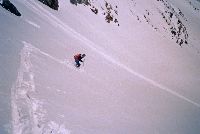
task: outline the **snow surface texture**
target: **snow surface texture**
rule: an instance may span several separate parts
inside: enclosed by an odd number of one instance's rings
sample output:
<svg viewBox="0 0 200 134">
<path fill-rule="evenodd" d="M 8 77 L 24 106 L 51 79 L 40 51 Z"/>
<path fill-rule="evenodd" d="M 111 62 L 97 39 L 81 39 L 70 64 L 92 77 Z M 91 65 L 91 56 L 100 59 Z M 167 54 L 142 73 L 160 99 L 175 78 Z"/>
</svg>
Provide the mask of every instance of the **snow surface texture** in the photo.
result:
<svg viewBox="0 0 200 134">
<path fill-rule="evenodd" d="M 42 107 L 43 102 L 29 96 L 30 92 L 35 92 L 35 88 L 34 75 L 32 71 L 32 64 L 30 60 L 31 56 L 31 52 L 41 52 L 37 49 L 36 49 L 29 44 L 23 41 L 24 47 L 22 50 L 21 55 L 21 65 L 18 72 L 18 76 L 16 84 L 13 88 L 13 93 L 12 97 L 16 99 L 12 101 L 13 109 L 13 117 L 15 117 L 13 123 L 14 128 L 13 129 L 13 133 L 17 134 L 26 133 L 26 134 L 31 133 L 37 134 L 38 133 L 47 134 L 52 133 L 56 133 L 67 134 L 70 132 L 64 128 L 64 125 L 59 125 L 52 121 L 49 122 L 45 124 L 45 127 L 42 122 L 46 120 L 44 120 L 44 114 L 45 116 L 46 112 Z M 48 54 L 47 54 L 42 53 L 46 56 L 48 56 Z"/>
<path fill-rule="evenodd" d="M 0 27 L 0 39 L 2 46 L 1 57 L 2 61 L 15 61 L 11 66 L 6 62 L 2 62 L 1 66 L 2 74 L 7 74 L 10 70 L 9 77 L 1 77 L 2 80 L 7 81 L 3 86 L 1 96 L 8 93 L 11 88 L 11 103 L 2 113 L 2 119 L 9 116 L 10 106 L 12 109 L 12 121 L 2 120 L 1 124 L 0 132 L 4 133 L 23 134 L 130 134 L 134 133 L 139 134 L 173 134 L 177 133 L 186 134 L 198 134 L 200 131 L 200 93 L 199 89 L 200 85 L 200 45 L 199 30 L 200 14 L 198 10 L 200 7 L 200 3 L 194 0 L 179 0 L 175 1 L 171 0 L 128 0 L 124 1 L 118 0 L 112 0 L 102 1 L 100 0 L 92 1 L 87 5 L 82 4 L 74 5 L 65 0 L 59 0 L 59 11 L 52 10 L 38 1 L 32 0 L 16 0 L 12 2 L 22 13 L 21 17 L 17 18 L 7 11 L 0 8 L 0 16 L 2 21 Z M 78 69 L 74 67 L 73 55 L 79 52 L 86 53 L 85 63 Z M 10 56 L 5 55 L 4 50 L 11 51 Z M 2 102 L 1 106 L 7 105 Z M 5 99 L 9 101 L 10 97 Z"/>
</svg>

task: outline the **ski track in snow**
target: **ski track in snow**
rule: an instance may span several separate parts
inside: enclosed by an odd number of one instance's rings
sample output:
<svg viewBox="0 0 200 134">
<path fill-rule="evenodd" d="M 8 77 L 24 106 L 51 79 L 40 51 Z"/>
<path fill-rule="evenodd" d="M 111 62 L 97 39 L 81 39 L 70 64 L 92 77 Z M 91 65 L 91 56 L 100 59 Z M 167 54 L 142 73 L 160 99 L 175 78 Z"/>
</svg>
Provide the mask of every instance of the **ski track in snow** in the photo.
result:
<svg viewBox="0 0 200 134">
<path fill-rule="evenodd" d="M 43 107 L 43 101 L 37 99 L 33 97 L 29 94 L 35 92 L 34 72 L 32 71 L 33 66 L 31 62 L 31 56 L 32 52 L 37 48 L 30 47 L 32 46 L 24 41 L 24 46 L 20 54 L 21 56 L 21 60 L 20 67 L 18 73 L 17 79 L 15 85 L 13 85 L 12 90 L 12 114 L 13 120 L 12 125 L 13 123 L 13 133 L 16 134 L 51 134 L 49 133 L 56 134 L 70 134 L 69 130 L 65 128 L 64 124 L 59 125 L 53 121 L 46 121 L 45 117 L 46 111 Z"/>
<path fill-rule="evenodd" d="M 68 68 L 72 69 L 72 70 L 81 72 L 81 73 L 85 72 L 83 68 L 78 68 L 80 69 L 75 68 L 73 64 L 68 60 L 63 60 L 56 58 L 45 52 L 36 47 L 25 41 L 22 41 L 22 43 L 32 51 L 36 52 L 37 54 L 37 52 L 49 58 L 54 61 L 67 67 Z"/>
<path fill-rule="evenodd" d="M 36 28 L 38 28 L 39 30 L 40 26 L 34 22 L 31 21 L 26 19 L 25 21 Z"/>
<path fill-rule="evenodd" d="M 46 10 L 41 6 L 34 2 L 34 5 L 36 9 L 40 11 L 40 12 L 37 13 L 40 14 L 44 16 L 55 26 L 59 27 L 63 30 L 69 35 L 72 36 L 78 40 L 82 42 L 83 42 L 84 46 L 87 45 L 89 48 L 103 56 L 105 59 L 114 64 L 118 66 L 123 69 L 124 69 L 135 76 L 136 76 L 141 79 L 158 88 L 163 90 L 164 91 L 173 95 L 196 106 L 196 107 L 200 108 L 200 104 L 199 104 L 184 96 L 163 85 L 151 79 L 146 77 L 143 75 L 139 73 L 134 71 L 130 68 L 125 65 L 114 59 L 110 56 L 104 53 L 101 48 L 100 48 L 94 45 L 96 44 L 94 43 L 88 39 L 84 36 L 77 32 L 73 29 L 64 23 L 55 16 Z M 33 2 L 32 5 L 33 7 Z M 53 60 L 53 57 L 52 58 Z"/>
<path fill-rule="evenodd" d="M 34 119 L 35 113 L 38 112 L 36 106 L 38 107 L 38 102 L 34 98 L 30 98 L 29 93 L 35 91 L 34 75 L 32 71 L 32 65 L 30 61 L 30 52 L 27 47 L 24 47 L 21 52 L 20 54 L 21 58 L 21 62 L 20 67 L 18 73 L 17 80 L 15 84 L 12 89 L 12 97 L 13 117 L 13 133 L 17 134 L 28 133 L 32 133 L 32 125 L 34 128 L 37 121 L 37 120 Z"/>
<path fill-rule="evenodd" d="M 137 77 L 162 90 L 187 102 L 199 108 L 200 108 L 200 104 L 199 104 L 188 98 L 180 94 L 165 86 L 149 78 L 148 78 L 141 74 L 137 72 L 136 72 L 127 66 L 121 63 L 110 56 L 104 53 L 102 48 L 98 47 L 91 41 L 84 36 L 77 32 L 59 19 L 36 2 L 34 1 L 27 1 L 27 5 L 35 10 L 37 14 L 46 17 L 46 19 L 50 21 L 50 22 L 53 26 L 61 28 L 67 34 L 70 36 L 72 36 L 78 40 L 82 42 L 83 42 L 84 46 L 87 46 L 94 51 L 102 56 L 108 61 L 116 65 L 132 74 Z M 63 61 L 61 61 L 51 56 L 50 55 L 39 50 L 41 53 L 58 62 L 63 64 Z"/>
</svg>

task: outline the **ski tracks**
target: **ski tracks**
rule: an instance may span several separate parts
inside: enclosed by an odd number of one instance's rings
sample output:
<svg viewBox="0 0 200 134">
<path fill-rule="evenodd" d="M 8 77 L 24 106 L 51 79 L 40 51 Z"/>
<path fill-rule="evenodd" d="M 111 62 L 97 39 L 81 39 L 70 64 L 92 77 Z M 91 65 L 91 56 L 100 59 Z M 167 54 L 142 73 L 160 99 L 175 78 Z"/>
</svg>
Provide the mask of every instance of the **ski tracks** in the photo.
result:
<svg viewBox="0 0 200 134">
<path fill-rule="evenodd" d="M 33 131 L 34 129 L 32 128 L 36 126 L 34 125 L 39 123 L 39 121 L 36 116 L 38 116 L 42 117 L 42 115 L 43 111 L 39 111 L 38 109 L 41 105 L 42 102 L 37 102 L 39 101 L 35 99 L 30 97 L 30 93 L 35 91 L 34 73 L 32 71 L 32 65 L 30 60 L 30 56 L 31 54 L 29 48 L 26 46 L 25 45 L 20 54 L 21 58 L 20 68 L 19 68 L 17 80 L 15 84 L 12 89 L 12 94 L 13 120 L 13 133 L 17 134 L 28 133 L 34 133 Z"/>
<path fill-rule="evenodd" d="M 34 5 L 34 8 L 37 9 L 37 13 L 42 15 L 48 19 L 53 25 L 62 29 L 67 34 L 70 36 L 72 36 L 76 39 L 82 42 L 83 42 L 83 44 L 102 56 L 108 61 L 116 65 L 130 73 L 135 76 L 158 88 L 170 94 L 195 106 L 199 108 L 200 108 L 200 104 L 195 102 L 192 100 L 182 95 L 167 87 L 149 78 L 148 78 L 141 74 L 137 72 L 136 72 L 127 66 L 121 63 L 110 56 L 103 52 L 103 49 L 97 46 L 91 41 L 84 36 L 77 32 L 73 29 L 67 25 L 55 16 L 49 12 L 41 6 L 34 2 L 35 1 L 30 1 L 32 6 Z M 51 57 L 53 59 L 56 61 L 58 61 L 57 60 Z M 58 62 L 60 62 L 59 60 Z"/>
<path fill-rule="evenodd" d="M 49 54 L 43 51 L 36 47 L 25 41 L 22 41 L 22 42 L 24 45 L 24 47 L 28 47 L 30 51 L 35 52 L 41 54 L 46 57 L 50 59 L 55 62 L 64 66 L 66 66 L 66 68 L 68 68 L 72 70 L 81 72 L 81 73 L 85 72 L 83 68 L 78 69 L 76 68 L 75 67 L 71 61 L 66 59 L 66 60 L 56 58 Z"/>
<path fill-rule="evenodd" d="M 25 21 L 29 24 L 38 29 L 40 28 L 40 26 L 34 22 L 27 19 Z"/>
<path fill-rule="evenodd" d="M 24 44 L 23 50 L 22 48 L 20 55 L 21 57 L 20 69 L 19 67 L 16 83 L 13 85 L 12 90 L 12 105 L 13 129 L 13 133 L 18 134 L 48 134 L 52 132 L 56 134 L 60 133 L 65 134 L 70 134 L 70 131 L 65 128 L 63 123 L 60 125 L 55 123 L 54 121 L 47 121 L 45 118 L 46 111 L 43 107 L 43 103 L 44 101 L 36 99 L 32 95 L 35 91 L 35 84 L 34 77 L 33 66 L 31 62 L 31 56 L 33 52 L 36 52 L 44 55 L 49 58 L 50 58 L 59 63 L 64 65 L 68 65 L 48 54 L 35 47 L 28 43 L 24 41 L 21 42 Z"/>
<path fill-rule="evenodd" d="M 158 88 L 170 94 L 195 106 L 199 108 L 200 108 L 200 104 L 184 96 L 165 86 L 137 72 L 136 72 L 127 66 L 116 60 L 110 56 L 105 53 L 104 53 L 103 49 L 97 46 L 91 41 L 84 36 L 77 32 L 59 19 L 51 13 L 45 9 L 40 5 L 34 1 L 29 1 L 28 0 L 27 5 L 35 10 L 38 15 L 42 15 L 43 16 L 48 20 L 50 21 L 50 22 L 53 26 L 61 28 L 65 33 L 82 42 L 83 42 L 83 45 L 89 47 L 90 49 L 104 57 L 106 60 L 123 69 L 135 76 Z M 53 60 L 62 64 L 66 64 L 64 62 L 57 59 L 47 54 L 42 52 L 43 54 L 47 56 Z"/>
</svg>

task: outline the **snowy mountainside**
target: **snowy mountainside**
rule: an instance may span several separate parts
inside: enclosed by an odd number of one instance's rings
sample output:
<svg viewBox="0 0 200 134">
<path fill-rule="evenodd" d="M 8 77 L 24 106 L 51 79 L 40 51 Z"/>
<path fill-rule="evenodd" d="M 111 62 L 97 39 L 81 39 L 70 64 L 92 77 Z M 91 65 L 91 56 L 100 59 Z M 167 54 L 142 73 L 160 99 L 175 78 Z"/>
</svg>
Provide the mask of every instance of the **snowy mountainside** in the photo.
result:
<svg viewBox="0 0 200 134">
<path fill-rule="evenodd" d="M 180 45 L 184 44 L 188 44 L 188 33 L 183 21 L 187 21 L 186 17 L 184 15 L 179 8 L 173 7 L 172 3 L 171 5 L 167 0 L 157 0 L 157 3 L 150 1 L 149 4 L 145 4 L 145 2 L 142 2 L 134 0 L 130 0 L 128 1 L 129 5 L 131 14 L 140 22 L 144 21 L 157 31 L 158 31 L 164 35 L 169 34 L 168 36 L 172 38 L 173 39 L 175 38 L 176 43 Z M 94 1 L 96 2 L 92 1 L 87 4 L 84 6 L 89 6 L 92 12 L 96 14 L 104 15 L 106 20 L 109 24 L 112 20 L 114 23 L 118 23 L 118 27 L 120 25 L 117 18 L 118 16 L 118 6 L 116 5 L 111 5 L 109 2 L 105 1 Z M 157 19 L 156 17 L 162 18 L 161 17 L 164 19 Z M 191 3 L 190 1 L 190 5 L 192 5 Z"/>
<path fill-rule="evenodd" d="M 0 18 L 2 21 L 0 26 L 1 44 L 7 44 L 10 59 L 7 58 L 7 54 L 1 52 L 1 58 L 7 61 L 15 61 L 12 66 L 3 62 L 1 68 L 2 72 L 12 70 L 7 78 L 1 77 L 9 82 L 4 85 L 5 89 L 11 89 L 9 109 L 5 109 L 2 113 L 7 116 L 6 111 L 12 111 L 12 119 L 3 121 L 0 130 L 4 133 L 23 134 L 125 134 L 144 134 L 148 133 L 152 134 L 159 133 L 166 134 L 170 133 L 193 134 L 198 134 L 200 126 L 200 101 L 199 96 L 200 78 L 199 31 L 198 27 L 200 22 L 199 9 L 199 2 L 194 0 L 179 0 L 175 1 L 169 0 L 127 0 L 123 1 L 119 0 L 92 0 L 82 4 L 73 4 L 72 1 L 59 0 L 59 6 L 58 11 L 52 10 L 47 6 L 36 0 L 9 0 L 15 5 L 22 15 L 17 17 L 0 7 Z M 75 68 L 73 55 L 80 52 L 87 55 L 80 69 Z M 6 50 L 4 45 L 1 49 Z"/>
</svg>

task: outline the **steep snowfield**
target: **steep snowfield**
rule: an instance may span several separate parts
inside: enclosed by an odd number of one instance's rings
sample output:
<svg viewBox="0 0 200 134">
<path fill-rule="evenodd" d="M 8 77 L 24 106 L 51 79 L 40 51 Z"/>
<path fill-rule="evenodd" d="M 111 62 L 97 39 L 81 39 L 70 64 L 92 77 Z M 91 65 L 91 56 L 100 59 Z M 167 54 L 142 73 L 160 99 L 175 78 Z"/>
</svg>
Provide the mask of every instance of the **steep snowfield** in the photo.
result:
<svg viewBox="0 0 200 134">
<path fill-rule="evenodd" d="M 55 11 L 35 0 L 13 0 L 12 2 L 23 15 L 19 18 L 0 7 L 0 15 L 1 23 L 0 27 L 1 61 L 1 91 L 0 95 L 2 102 L 0 103 L 2 108 L 5 106 L 8 107 L 0 111 L 1 115 L 1 128 L 0 133 L 5 133 L 6 129 L 15 134 L 126 134 L 130 134 L 134 133 L 139 134 L 198 134 L 200 130 L 200 55 L 199 36 L 200 12 L 193 7 L 200 8 L 200 4 L 195 1 L 183 0 L 150 0 L 127 0 L 123 1 L 119 0 L 107 0 L 107 7 L 104 0 L 91 1 L 91 6 L 81 5 L 73 5 L 69 1 L 63 0 L 59 0 L 59 10 Z M 74 64 L 73 55 L 80 52 L 87 54 L 84 64 L 80 69 L 75 69 Z M 113 9 L 111 13 L 117 21 L 108 23 L 104 20 L 111 4 Z M 9 121 L 9 115 L 12 107 L 12 121 Z M 90 8 L 99 10 L 97 14 L 93 13 Z M 9 103 L 10 96 L 11 93 L 11 103 Z"/>
</svg>

